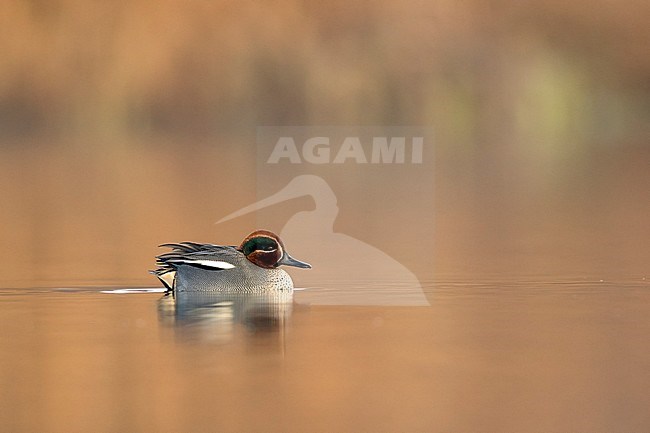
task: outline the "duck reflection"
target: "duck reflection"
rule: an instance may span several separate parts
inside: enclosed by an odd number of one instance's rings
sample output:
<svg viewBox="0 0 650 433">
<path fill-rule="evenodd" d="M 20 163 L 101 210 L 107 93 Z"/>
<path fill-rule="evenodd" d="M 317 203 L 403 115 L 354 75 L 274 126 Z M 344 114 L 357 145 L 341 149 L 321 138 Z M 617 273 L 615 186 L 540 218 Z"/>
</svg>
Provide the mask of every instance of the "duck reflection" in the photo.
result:
<svg viewBox="0 0 650 433">
<path fill-rule="evenodd" d="M 216 343 L 224 343 L 232 340 L 236 334 L 243 331 L 250 335 L 259 336 L 281 335 L 284 331 L 284 327 L 291 314 L 293 306 L 292 293 L 283 292 L 260 294 L 233 294 L 206 292 L 168 292 L 159 300 L 158 313 L 161 324 L 172 327 L 185 339 L 208 341 Z"/>
</svg>

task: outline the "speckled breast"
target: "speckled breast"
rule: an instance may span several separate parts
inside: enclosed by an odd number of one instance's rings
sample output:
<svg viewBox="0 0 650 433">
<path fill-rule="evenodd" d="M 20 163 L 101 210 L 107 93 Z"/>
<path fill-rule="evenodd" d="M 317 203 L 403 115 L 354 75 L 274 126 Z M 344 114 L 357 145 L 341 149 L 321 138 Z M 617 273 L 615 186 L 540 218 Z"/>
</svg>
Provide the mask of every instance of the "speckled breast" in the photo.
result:
<svg viewBox="0 0 650 433">
<path fill-rule="evenodd" d="M 218 271 L 198 268 L 193 266 L 183 265 L 177 268 L 174 287 L 178 292 L 188 292 L 192 291 L 203 292 L 260 293 L 275 291 L 285 291 L 292 292 L 294 283 L 288 273 L 281 269 L 266 269 L 250 264 L 243 263 L 233 269 L 222 270 Z"/>
</svg>

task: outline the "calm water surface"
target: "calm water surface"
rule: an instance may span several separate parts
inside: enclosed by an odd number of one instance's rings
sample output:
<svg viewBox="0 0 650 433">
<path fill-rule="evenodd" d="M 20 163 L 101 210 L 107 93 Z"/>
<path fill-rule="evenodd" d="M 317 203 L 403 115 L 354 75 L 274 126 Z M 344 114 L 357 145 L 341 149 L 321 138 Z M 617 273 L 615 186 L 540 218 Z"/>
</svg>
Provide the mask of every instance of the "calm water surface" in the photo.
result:
<svg viewBox="0 0 650 433">
<path fill-rule="evenodd" d="M 0 159 L 0 202 L 0 260 L 4 265 L 0 283 L 0 432 L 383 432 L 643 433 L 650 431 L 650 283 L 648 150 L 605 152 L 566 166 L 524 163 L 488 152 L 458 162 L 452 146 L 437 152 L 436 205 L 429 217 L 435 218 L 435 236 L 405 243 L 393 214 L 377 215 L 358 232 L 359 221 L 367 221 L 367 211 L 341 192 L 336 232 L 353 235 L 398 259 L 421 279 L 430 307 L 348 306 L 353 288 L 405 296 L 387 281 L 368 281 L 366 288 L 339 281 L 302 282 L 308 273 L 292 273 L 297 285 L 311 289 L 295 293 L 294 299 L 173 299 L 160 293 L 131 289 L 159 284 L 145 271 L 151 268 L 160 243 L 188 240 L 236 245 L 253 227 L 253 219 L 214 225 L 226 213 L 255 202 L 254 175 L 230 182 L 255 157 L 248 151 L 234 152 L 223 162 L 224 149 L 211 145 L 188 150 L 136 145 L 106 154 L 57 147 L 11 147 Z M 432 253 L 436 270 L 410 265 L 410 258 Z M 314 205 L 298 199 L 285 210 L 287 218 Z M 161 173 L 165 174 L 165 189 L 171 208 L 159 202 Z M 208 187 L 195 190 L 197 172 Z M 234 188 L 223 197 L 223 182 Z M 319 264 L 292 249 L 296 257 Z M 349 275 L 342 269 L 332 278 Z"/>
<path fill-rule="evenodd" d="M 279 431 L 604 432 L 644 432 L 650 425 L 650 353 L 646 337 L 650 334 L 650 281 L 642 276 L 605 280 L 582 277 L 557 279 L 535 277 L 434 280 L 424 284 L 431 307 L 324 306 L 346 289 L 332 286 L 317 293 L 297 292 L 293 299 L 176 299 L 157 292 L 116 288 L 0 290 L 0 423 L 6 432 L 135 431 Z"/>
</svg>

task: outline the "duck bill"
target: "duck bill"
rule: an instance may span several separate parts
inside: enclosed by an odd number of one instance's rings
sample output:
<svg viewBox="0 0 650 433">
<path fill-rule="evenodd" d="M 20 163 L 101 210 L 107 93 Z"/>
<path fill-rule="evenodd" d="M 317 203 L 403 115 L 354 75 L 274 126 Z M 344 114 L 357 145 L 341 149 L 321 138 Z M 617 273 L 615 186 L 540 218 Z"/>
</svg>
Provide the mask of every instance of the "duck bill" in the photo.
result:
<svg viewBox="0 0 650 433">
<path fill-rule="evenodd" d="M 303 268 L 310 269 L 312 266 L 308 263 L 297 260 L 291 257 L 289 254 L 285 253 L 278 263 L 278 266 L 281 265 L 298 267 L 299 268 Z"/>
</svg>

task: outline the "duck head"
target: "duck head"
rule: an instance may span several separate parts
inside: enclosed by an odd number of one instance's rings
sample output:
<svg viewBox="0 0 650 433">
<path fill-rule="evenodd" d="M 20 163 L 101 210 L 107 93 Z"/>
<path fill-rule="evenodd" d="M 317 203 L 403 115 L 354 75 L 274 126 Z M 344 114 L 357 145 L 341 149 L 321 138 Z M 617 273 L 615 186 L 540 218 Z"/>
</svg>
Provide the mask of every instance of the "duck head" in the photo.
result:
<svg viewBox="0 0 650 433">
<path fill-rule="evenodd" d="M 276 234 L 266 230 L 256 230 L 250 234 L 245 238 L 237 249 L 244 254 L 249 261 L 258 266 L 263 268 L 270 269 L 275 268 L 281 265 L 292 266 L 303 268 L 311 268 L 310 264 L 294 259 L 287 253 L 281 240 Z"/>
</svg>

